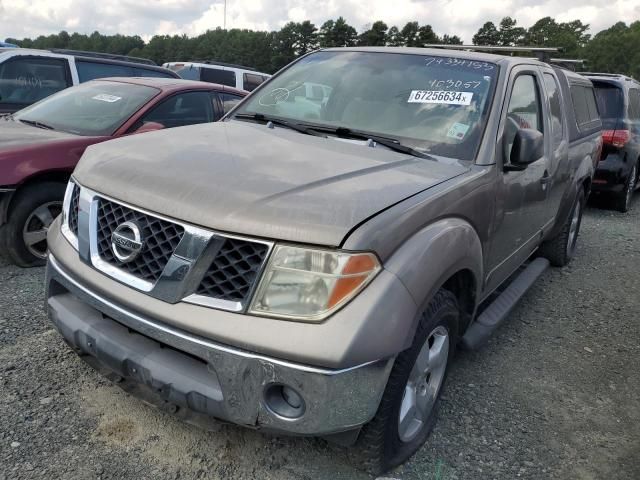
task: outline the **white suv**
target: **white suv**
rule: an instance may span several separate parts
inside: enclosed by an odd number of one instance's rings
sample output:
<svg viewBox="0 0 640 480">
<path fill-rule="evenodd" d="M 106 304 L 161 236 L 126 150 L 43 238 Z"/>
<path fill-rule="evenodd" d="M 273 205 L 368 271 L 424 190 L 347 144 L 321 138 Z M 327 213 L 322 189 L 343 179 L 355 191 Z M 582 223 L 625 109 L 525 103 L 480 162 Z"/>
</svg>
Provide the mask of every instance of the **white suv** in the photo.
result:
<svg viewBox="0 0 640 480">
<path fill-rule="evenodd" d="M 174 72 L 158 66 L 150 60 L 140 58 L 100 53 L 65 50 L 40 50 L 21 48 L 0 48 L 0 113 L 12 113 L 70 86 L 94 79 L 108 77 L 156 77 L 179 78 Z"/>
<path fill-rule="evenodd" d="M 171 62 L 163 64 L 164 67 L 174 71 L 182 78 L 190 80 L 196 80 L 225 85 L 247 91 L 252 91 L 272 75 L 259 72 L 248 67 L 217 62 L 218 63 L 212 63 L 208 62 Z"/>
</svg>

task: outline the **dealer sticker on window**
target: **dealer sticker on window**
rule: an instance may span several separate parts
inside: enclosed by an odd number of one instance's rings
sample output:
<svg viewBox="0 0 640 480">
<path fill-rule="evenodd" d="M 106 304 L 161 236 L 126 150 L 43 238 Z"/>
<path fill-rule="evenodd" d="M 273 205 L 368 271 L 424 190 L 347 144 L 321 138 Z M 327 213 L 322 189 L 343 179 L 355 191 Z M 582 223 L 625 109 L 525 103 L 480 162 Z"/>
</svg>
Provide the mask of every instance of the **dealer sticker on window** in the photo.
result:
<svg viewBox="0 0 640 480">
<path fill-rule="evenodd" d="M 408 103 L 422 103 L 437 104 L 460 105 L 470 105 L 473 96 L 473 92 L 442 91 L 424 90 L 412 90 L 409 96 Z"/>
<path fill-rule="evenodd" d="M 93 95 L 92 99 L 110 103 L 114 103 L 120 100 L 121 100 L 122 97 L 106 94 L 99 94 L 94 96 Z"/>
</svg>

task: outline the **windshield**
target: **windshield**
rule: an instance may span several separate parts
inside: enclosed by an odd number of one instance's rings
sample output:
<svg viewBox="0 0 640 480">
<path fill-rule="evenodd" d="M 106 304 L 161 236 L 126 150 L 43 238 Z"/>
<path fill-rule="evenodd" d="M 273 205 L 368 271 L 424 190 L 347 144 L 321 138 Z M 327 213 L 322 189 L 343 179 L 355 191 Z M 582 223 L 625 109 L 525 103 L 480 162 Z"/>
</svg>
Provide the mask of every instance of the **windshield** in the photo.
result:
<svg viewBox="0 0 640 480">
<path fill-rule="evenodd" d="M 443 56 L 364 52 L 324 51 L 307 56 L 270 81 L 238 109 L 234 114 L 260 114 L 277 117 L 294 123 L 355 130 L 395 139 L 403 144 L 428 153 L 471 161 L 475 156 L 483 130 L 498 68 L 496 64 Z"/>
<path fill-rule="evenodd" d="M 58 130 L 85 136 L 105 136 L 113 134 L 116 129 L 152 98 L 159 93 L 158 89 L 150 87 L 125 83 L 101 81 L 93 81 L 74 87 L 68 88 L 18 112 L 15 118 L 26 123 L 36 123 Z"/>
</svg>

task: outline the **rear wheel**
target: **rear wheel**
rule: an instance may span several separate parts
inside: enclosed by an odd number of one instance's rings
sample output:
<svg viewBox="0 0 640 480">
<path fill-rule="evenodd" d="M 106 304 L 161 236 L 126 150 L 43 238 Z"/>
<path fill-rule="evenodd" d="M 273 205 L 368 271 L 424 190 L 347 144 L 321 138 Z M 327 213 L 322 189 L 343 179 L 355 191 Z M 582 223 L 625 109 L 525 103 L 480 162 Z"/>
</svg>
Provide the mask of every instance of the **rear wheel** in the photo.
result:
<svg viewBox="0 0 640 480">
<path fill-rule="evenodd" d="M 560 233 L 553 238 L 543 242 L 539 249 L 539 254 L 543 257 L 548 259 L 552 265 L 559 267 L 567 265 L 574 258 L 585 202 L 585 195 L 583 190 L 581 189 L 578 194 L 574 203 L 571 213 L 567 219 Z"/>
<path fill-rule="evenodd" d="M 402 463 L 418 450 L 426 440 L 434 426 L 441 392 L 456 345 L 459 311 L 456 297 L 448 290 L 440 290 L 433 299 L 420 321 L 412 346 L 397 356 L 378 410 L 372 421 L 363 427 L 355 447 L 362 467 L 369 472 L 376 475 L 386 471 Z"/>
<path fill-rule="evenodd" d="M 49 227 L 53 221 L 62 211 L 62 204 L 66 185 L 55 182 L 47 182 L 29 186 L 18 192 L 11 204 L 7 223 L 0 233 L 3 237 L 1 243 L 9 260 L 18 265 L 24 267 L 42 265 L 46 262 L 47 246 L 46 238 Z"/>
<path fill-rule="evenodd" d="M 638 170 L 637 164 L 633 166 L 626 184 L 625 185 L 623 191 L 618 194 L 615 198 L 615 206 L 617 210 L 624 213 L 628 211 L 630 206 L 631 200 L 636 187 L 637 179 L 637 175 Z"/>
</svg>

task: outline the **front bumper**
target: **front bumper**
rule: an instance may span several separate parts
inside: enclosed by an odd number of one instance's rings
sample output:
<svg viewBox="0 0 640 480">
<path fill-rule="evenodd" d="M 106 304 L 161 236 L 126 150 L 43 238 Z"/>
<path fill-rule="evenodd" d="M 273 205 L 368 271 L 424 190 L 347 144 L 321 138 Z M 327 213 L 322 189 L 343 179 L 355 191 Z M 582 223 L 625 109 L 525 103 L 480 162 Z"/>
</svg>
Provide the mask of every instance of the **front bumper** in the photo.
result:
<svg viewBox="0 0 640 480">
<path fill-rule="evenodd" d="M 125 389 L 151 403 L 177 413 L 184 419 L 196 423 L 213 418 L 249 427 L 293 434 L 323 436 L 356 429 L 371 419 L 376 412 L 394 359 L 382 360 L 342 370 L 319 368 L 272 358 L 219 344 L 142 316 L 86 288 L 50 256 L 46 276 L 46 304 L 49 317 L 69 345 L 92 365 L 119 382 Z M 304 413 L 297 418 L 287 418 L 276 413 L 268 404 L 264 394 L 272 385 L 286 385 L 298 392 L 304 400 Z"/>
</svg>

